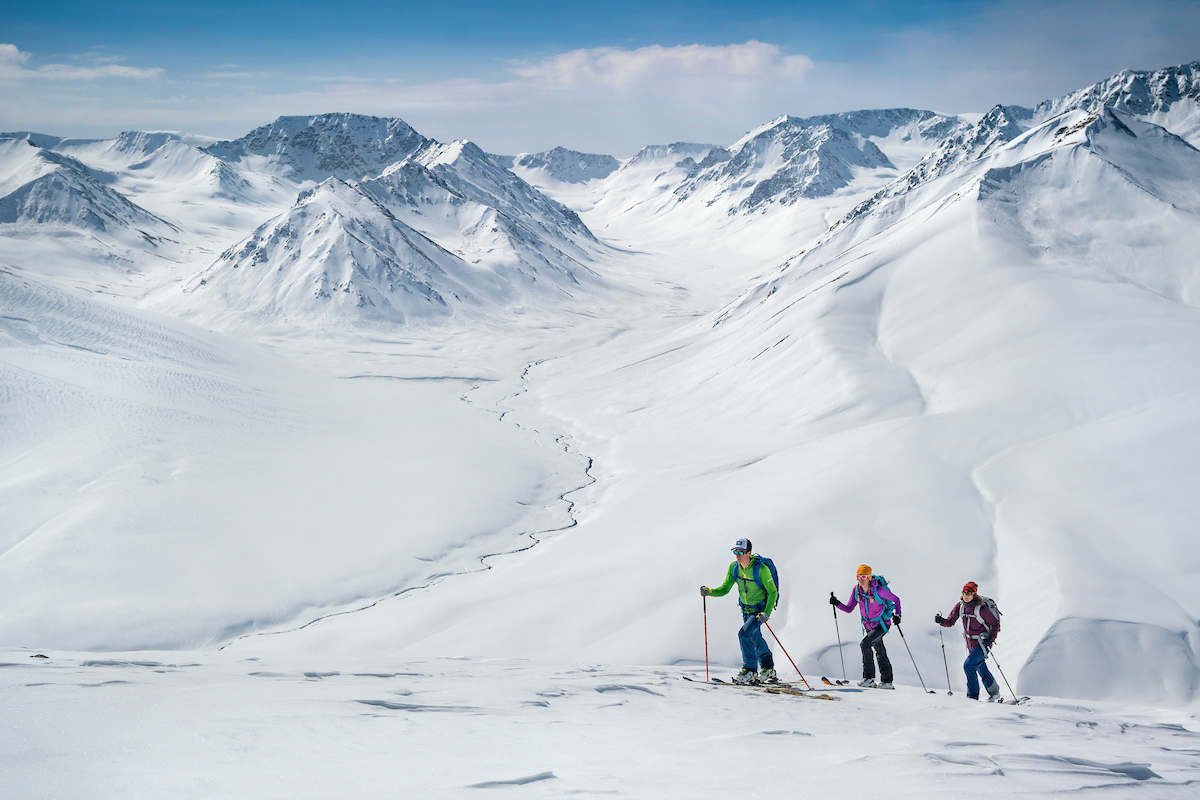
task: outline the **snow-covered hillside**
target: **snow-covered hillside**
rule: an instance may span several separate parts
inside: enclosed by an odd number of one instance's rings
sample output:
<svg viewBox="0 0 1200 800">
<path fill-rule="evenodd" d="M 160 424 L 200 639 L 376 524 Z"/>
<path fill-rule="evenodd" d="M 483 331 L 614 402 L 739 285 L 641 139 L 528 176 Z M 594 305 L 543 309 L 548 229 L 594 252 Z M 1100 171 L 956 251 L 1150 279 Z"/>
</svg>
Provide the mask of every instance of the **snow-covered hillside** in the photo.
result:
<svg viewBox="0 0 1200 800">
<path fill-rule="evenodd" d="M 1187 760 L 1200 690 L 1200 632 L 1192 488 L 1200 478 L 1200 156 L 1191 126 L 1195 64 L 1149 73 L 1126 73 L 1030 110 L 999 104 L 976 120 L 907 108 L 772 120 L 731 145 L 652 145 L 620 164 L 560 151 L 506 164 L 464 139 L 436 143 L 400 121 L 341 114 L 282 118 L 241 139 L 200 148 L 171 134 L 128 133 L 102 142 L 26 136 L 0 141 L 3 256 L 0 289 L 0 634 L 21 708 L 38 708 L 42 688 L 62 721 L 96 697 L 185 689 L 221 738 L 241 744 L 219 698 L 264 698 L 251 714 L 275 720 L 309 703 L 322 731 L 436 718 L 446 741 L 497 741 L 510 724 L 541 731 L 523 742 L 540 755 L 563 728 L 538 723 L 612 714 L 637 727 L 665 713 L 679 737 L 715 707 L 735 733 L 705 733 L 743 758 L 784 729 L 776 697 L 736 700 L 673 680 L 709 656 L 721 674 L 739 663 L 733 598 L 701 603 L 697 588 L 721 580 L 733 540 L 747 535 L 781 567 L 784 601 L 770 622 L 802 670 L 831 675 L 857 663 L 856 620 L 831 625 L 828 592 L 845 596 L 859 562 L 885 575 L 904 601 L 904 641 L 888 636 L 899 691 L 846 693 L 802 731 L 830 741 L 837 763 L 808 762 L 840 776 L 912 766 L 911 793 L 1012 790 L 998 775 L 1024 774 L 1029 791 L 1139 785 L 1183 796 L 1195 778 Z M 1016 691 L 1036 696 L 1028 712 L 960 703 L 962 640 L 946 635 L 953 699 L 919 693 L 921 680 L 941 687 L 938 612 L 947 612 L 969 579 L 1004 610 L 997 653 Z M 112 258 L 140 277 L 120 286 L 75 267 L 94 257 L 77 242 L 119 230 L 174 244 L 124 243 Z M 913 720 L 916 743 L 883 753 L 856 750 L 861 720 L 888 709 Z M 537 767 L 525 758 L 513 781 L 589 791 L 603 782 L 537 776 L 583 769 L 584 758 Z M 945 730 L 964 720 L 1007 720 L 987 751 Z M 102 658 L 63 650 L 203 648 L 199 656 Z M 468 684 L 516 677 L 523 693 L 489 705 Z M 450 788 L 503 786 L 506 773 L 479 770 Z M 61 200 L 32 203 L 30 186 L 46 178 Z M 587 732 L 619 764 L 621 739 Z M 1026 734 L 1055 747 L 1035 758 L 1019 747 Z M 432 686 L 438 673 L 461 676 L 463 686 Z M 25 665 L 42 648 L 54 664 Z"/>
</svg>

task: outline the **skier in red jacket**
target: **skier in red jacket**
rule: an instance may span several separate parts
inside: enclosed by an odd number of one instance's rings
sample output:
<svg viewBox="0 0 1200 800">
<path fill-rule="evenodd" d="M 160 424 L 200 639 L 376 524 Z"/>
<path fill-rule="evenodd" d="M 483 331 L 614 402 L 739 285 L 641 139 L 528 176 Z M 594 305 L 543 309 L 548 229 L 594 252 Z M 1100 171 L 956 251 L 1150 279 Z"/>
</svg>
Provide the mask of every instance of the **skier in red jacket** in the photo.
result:
<svg viewBox="0 0 1200 800">
<path fill-rule="evenodd" d="M 981 597 L 978 593 L 978 585 L 973 580 L 963 586 L 961 598 L 946 618 L 937 613 L 933 621 L 944 627 L 952 627 L 958 619 L 962 619 L 964 637 L 968 648 L 968 654 L 963 666 L 966 674 L 968 699 L 979 699 L 980 677 L 988 695 L 988 702 L 1001 702 L 999 686 L 986 666 L 986 658 L 994 644 L 1000 629 L 999 611 L 992 599 Z"/>
</svg>

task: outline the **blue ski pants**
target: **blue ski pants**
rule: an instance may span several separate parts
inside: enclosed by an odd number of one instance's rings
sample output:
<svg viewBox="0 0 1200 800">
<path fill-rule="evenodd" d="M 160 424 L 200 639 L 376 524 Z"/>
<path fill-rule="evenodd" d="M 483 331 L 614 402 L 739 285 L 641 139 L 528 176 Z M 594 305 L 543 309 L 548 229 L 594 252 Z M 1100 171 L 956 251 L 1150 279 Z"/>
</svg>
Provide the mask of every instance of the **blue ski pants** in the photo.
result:
<svg viewBox="0 0 1200 800">
<path fill-rule="evenodd" d="M 762 623 L 758 621 L 755 615 L 743 613 L 743 624 L 739 630 L 738 635 L 743 661 L 743 668 L 757 672 L 760 662 L 763 669 L 773 669 L 773 657 L 761 632 Z"/>
<path fill-rule="evenodd" d="M 987 651 L 981 644 L 970 650 L 963 666 L 966 675 L 967 687 L 967 695 L 969 699 L 979 699 L 980 685 L 979 679 L 982 678 L 983 685 L 989 694 L 995 694 L 998 690 L 998 686 L 992 674 L 988 669 L 986 663 Z"/>
</svg>

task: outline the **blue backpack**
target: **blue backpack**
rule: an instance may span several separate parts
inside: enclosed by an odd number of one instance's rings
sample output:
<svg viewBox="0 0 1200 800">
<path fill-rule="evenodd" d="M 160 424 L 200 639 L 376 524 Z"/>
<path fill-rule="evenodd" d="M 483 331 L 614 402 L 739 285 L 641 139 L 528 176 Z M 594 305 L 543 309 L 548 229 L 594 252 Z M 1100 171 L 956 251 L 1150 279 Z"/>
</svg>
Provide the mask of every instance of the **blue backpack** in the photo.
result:
<svg viewBox="0 0 1200 800">
<path fill-rule="evenodd" d="M 757 585 L 765 590 L 765 586 L 760 576 L 761 567 L 765 565 L 770 573 L 777 589 L 777 595 L 774 608 L 778 607 L 780 595 L 780 583 L 778 571 L 772 559 L 761 555 L 755 555 L 753 563 L 753 575 L 752 579 Z M 735 562 L 734 569 L 735 579 L 747 582 L 751 579 L 742 578 L 739 574 L 738 569 Z"/>
<path fill-rule="evenodd" d="M 871 583 L 872 589 L 871 595 L 865 595 L 856 585 L 854 598 L 856 605 L 860 597 L 868 596 L 883 608 L 878 617 L 868 619 L 864 617 L 864 621 L 869 621 L 889 623 L 894 613 L 895 605 L 893 601 L 879 597 L 878 588 L 889 589 L 888 583 L 885 578 L 879 575 L 874 575 Z"/>
</svg>

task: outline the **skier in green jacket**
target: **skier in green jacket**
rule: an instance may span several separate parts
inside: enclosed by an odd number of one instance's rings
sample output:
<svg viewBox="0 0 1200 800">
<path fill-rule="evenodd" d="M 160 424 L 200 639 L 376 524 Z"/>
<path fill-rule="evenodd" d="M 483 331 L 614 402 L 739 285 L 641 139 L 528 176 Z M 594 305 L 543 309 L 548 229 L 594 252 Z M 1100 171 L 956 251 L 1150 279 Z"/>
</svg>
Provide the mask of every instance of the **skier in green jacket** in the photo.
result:
<svg viewBox="0 0 1200 800">
<path fill-rule="evenodd" d="M 739 599 L 743 620 L 738 636 L 743 660 L 743 669 L 732 679 L 738 683 L 777 682 L 777 677 L 772 654 L 761 633 L 761 627 L 777 604 L 778 590 L 770 570 L 758 555 L 753 554 L 751 541 L 745 538 L 737 540 L 732 550 L 737 560 L 729 566 L 724 582 L 716 588 L 700 587 L 701 595 L 719 597 L 728 594 L 736 580 L 738 585 Z"/>
</svg>

